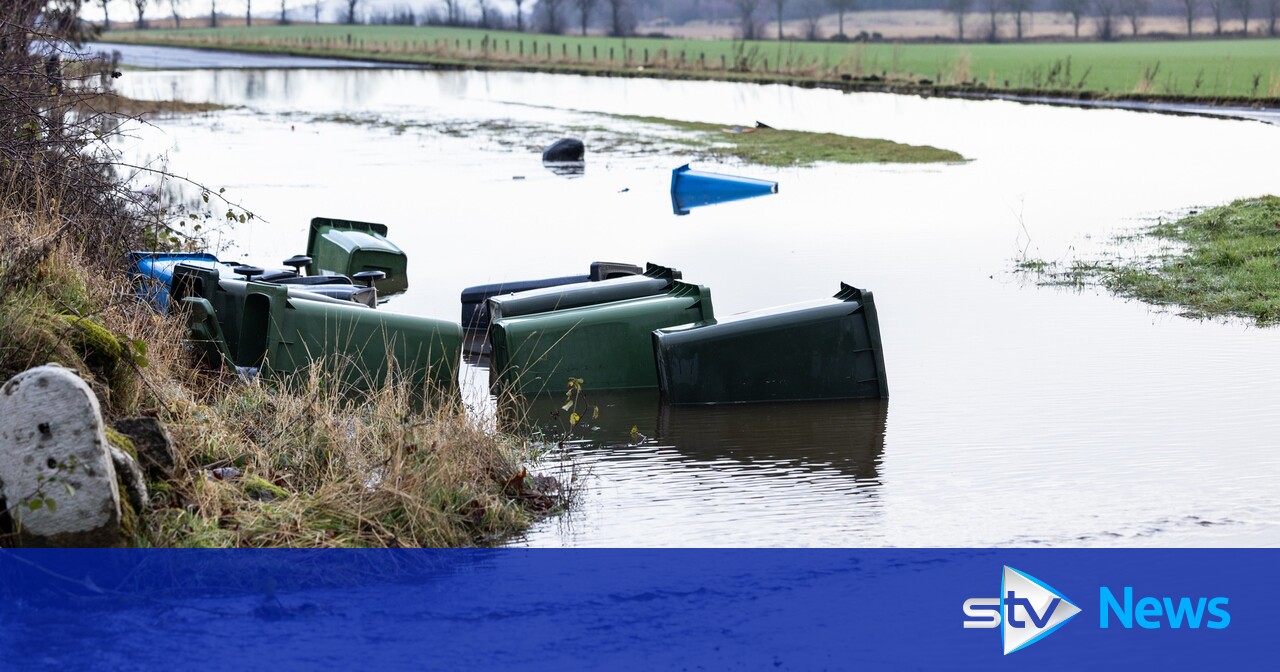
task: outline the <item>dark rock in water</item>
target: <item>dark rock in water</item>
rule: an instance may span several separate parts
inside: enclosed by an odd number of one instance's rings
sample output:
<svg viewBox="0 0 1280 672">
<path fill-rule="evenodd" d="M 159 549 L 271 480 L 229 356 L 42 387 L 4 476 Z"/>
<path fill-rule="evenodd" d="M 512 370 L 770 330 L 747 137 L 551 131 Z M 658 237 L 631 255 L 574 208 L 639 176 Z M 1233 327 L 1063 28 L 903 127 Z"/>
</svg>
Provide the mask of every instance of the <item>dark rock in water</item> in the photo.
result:
<svg viewBox="0 0 1280 672">
<path fill-rule="evenodd" d="M 117 421 L 114 426 L 117 431 L 129 438 L 136 450 L 137 456 L 148 475 L 153 479 L 160 479 L 171 474 L 176 462 L 172 441 L 164 426 L 154 417 L 136 417 Z"/>
<path fill-rule="evenodd" d="M 580 162 L 584 160 L 585 152 L 585 144 L 578 138 L 563 138 L 554 142 L 544 149 L 542 156 L 543 162 Z"/>
</svg>

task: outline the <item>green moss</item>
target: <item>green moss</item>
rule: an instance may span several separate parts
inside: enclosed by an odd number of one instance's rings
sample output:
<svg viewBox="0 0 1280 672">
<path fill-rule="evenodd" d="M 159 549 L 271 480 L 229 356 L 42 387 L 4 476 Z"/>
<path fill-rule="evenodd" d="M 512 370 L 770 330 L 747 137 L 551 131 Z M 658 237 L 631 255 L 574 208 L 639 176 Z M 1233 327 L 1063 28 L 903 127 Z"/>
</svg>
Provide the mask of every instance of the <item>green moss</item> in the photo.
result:
<svg viewBox="0 0 1280 672">
<path fill-rule="evenodd" d="M 131 408 L 136 400 L 137 382 L 129 360 L 127 346 L 114 334 L 92 318 L 58 314 L 50 318 L 71 343 L 79 356 L 79 362 L 62 362 L 83 371 L 87 370 L 106 387 L 107 397 L 104 401 L 112 410 L 125 411 Z"/>
<path fill-rule="evenodd" d="M 270 501 L 284 499 L 289 497 L 290 493 L 284 489 L 269 482 L 261 478 L 253 476 L 247 476 L 242 479 L 242 487 L 244 491 L 249 497 L 259 500 Z"/>
<path fill-rule="evenodd" d="M 136 448 L 130 439 L 109 426 L 105 426 L 104 429 L 108 442 L 112 445 L 128 454 L 136 460 L 138 456 Z"/>
<path fill-rule="evenodd" d="M 46 278 L 39 289 L 27 287 L 7 294 L 0 304 L 0 376 L 6 379 L 30 367 L 53 362 L 78 371 L 99 393 L 105 408 L 117 412 L 128 411 L 137 400 L 137 380 L 126 356 L 126 346 L 113 334 L 94 319 L 64 314 L 69 300 L 79 295 L 79 290 L 60 288 L 61 278 Z"/>
<path fill-rule="evenodd" d="M 141 523 L 139 514 L 135 510 L 125 494 L 124 485 L 118 481 L 117 486 L 120 496 L 120 508 L 121 512 L 120 527 L 120 535 L 126 546 L 137 546 L 144 527 Z"/>
</svg>

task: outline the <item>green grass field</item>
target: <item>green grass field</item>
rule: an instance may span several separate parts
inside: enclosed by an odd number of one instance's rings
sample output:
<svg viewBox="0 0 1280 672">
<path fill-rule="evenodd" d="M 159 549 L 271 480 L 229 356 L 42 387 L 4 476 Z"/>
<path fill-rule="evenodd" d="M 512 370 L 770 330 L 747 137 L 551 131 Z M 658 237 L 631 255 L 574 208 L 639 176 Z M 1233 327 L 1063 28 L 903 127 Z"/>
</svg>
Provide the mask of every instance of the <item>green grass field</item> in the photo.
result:
<svg viewBox="0 0 1280 672">
<path fill-rule="evenodd" d="M 1110 253 L 1098 259 L 1073 260 L 1070 264 L 1028 258 L 1018 262 L 1018 270 L 1035 275 L 1039 284 L 1078 287 L 1101 284 L 1116 293 L 1157 305 L 1171 306 L 1188 315 L 1202 317 L 1238 316 L 1253 319 L 1260 325 L 1280 325 L 1280 264 L 1276 257 L 1280 246 L 1280 196 L 1262 196 L 1200 211 L 1173 222 L 1162 222 L 1141 232 L 1142 239 L 1163 243 L 1158 251 L 1136 257 Z"/>
<path fill-rule="evenodd" d="M 639 72 L 659 76 L 795 81 L 849 81 L 851 85 L 877 85 L 1112 97 L 1265 100 L 1280 102 L 1280 39 L 1012 44 L 864 44 L 558 36 L 461 28 L 380 26 L 302 25 L 178 30 L 111 31 L 105 40 L 345 57 L 363 57 L 408 62 L 592 72 Z"/>
</svg>

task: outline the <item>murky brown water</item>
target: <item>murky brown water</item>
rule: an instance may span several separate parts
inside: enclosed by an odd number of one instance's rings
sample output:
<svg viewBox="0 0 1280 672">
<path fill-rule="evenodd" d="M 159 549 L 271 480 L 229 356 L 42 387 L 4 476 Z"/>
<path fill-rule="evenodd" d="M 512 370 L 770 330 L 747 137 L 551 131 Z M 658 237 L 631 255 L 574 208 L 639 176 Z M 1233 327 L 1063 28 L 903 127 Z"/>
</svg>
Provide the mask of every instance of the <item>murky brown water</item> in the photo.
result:
<svg viewBox="0 0 1280 672">
<path fill-rule="evenodd" d="M 317 214 L 388 222 L 394 239 L 410 254 L 412 289 L 388 308 L 457 319 L 459 290 L 473 284 L 583 272 L 591 260 L 660 261 L 711 287 L 720 315 L 830 295 L 841 281 L 875 290 L 892 397 L 888 402 L 734 409 L 661 410 L 653 398 L 626 396 L 603 404 L 599 428 L 568 450 L 588 478 L 576 510 L 535 527 L 520 544 L 585 546 L 836 545 L 1270 545 L 1280 542 L 1280 385 L 1280 333 L 1238 323 L 1198 322 L 1104 294 L 1034 287 L 1009 271 L 1020 252 L 1054 260 L 1104 244 L 1113 235 L 1179 209 L 1276 191 L 1274 156 L 1280 156 L 1280 128 L 1259 123 L 1136 113 L 701 82 L 673 82 L 493 73 L 397 71 L 132 72 L 121 81 L 129 94 L 242 104 L 242 109 L 141 129 L 130 151 L 153 156 L 168 147 L 172 167 L 237 195 L 268 221 L 225 233 L 236 254 L 268 260 L 301 252 L 307 220 Z M 619 124 L 592 111 L 837 132 L 952 148 L 973 160 L 961 165 L 768 167 L 706 166 L 780 181 L 779 195 L 672 215 L 667 193 L 670 171 L 684 160 L 635 147 L 595 153 L 589 131 L 586 175 L 570 181 L 544 170 L 526 142 L 494 128 L 465 136 L 449 130 L 459 122 L 511 121 L 518 133 Z M 483 370 L 464 373 L 477 408 L 485 408 Z M 314 121 L 345 114 L 357 123 Z"/>
</svg>

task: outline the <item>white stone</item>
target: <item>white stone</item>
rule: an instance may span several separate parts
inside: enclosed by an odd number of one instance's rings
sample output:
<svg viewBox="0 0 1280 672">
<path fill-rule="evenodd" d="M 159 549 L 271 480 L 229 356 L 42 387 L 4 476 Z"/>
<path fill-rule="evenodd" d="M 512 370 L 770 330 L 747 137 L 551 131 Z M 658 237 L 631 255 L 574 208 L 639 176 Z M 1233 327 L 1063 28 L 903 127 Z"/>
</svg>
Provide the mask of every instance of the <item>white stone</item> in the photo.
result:
<svg viewBox="0 0 1280 672">
<path fill-rule="evenodd" d="M 45 365 L 17 374 L 0 388 L 0 491 L 26 545 L 99 546 L 118 544 L 121 512 L 115 474 L 97 399 L 88 385 L 72 371 L 57 365 Z M 54 507 L 42 505 L 32 510 L 30 503 L 37 500 L 52 500 Z"/>
</svg>

